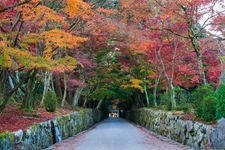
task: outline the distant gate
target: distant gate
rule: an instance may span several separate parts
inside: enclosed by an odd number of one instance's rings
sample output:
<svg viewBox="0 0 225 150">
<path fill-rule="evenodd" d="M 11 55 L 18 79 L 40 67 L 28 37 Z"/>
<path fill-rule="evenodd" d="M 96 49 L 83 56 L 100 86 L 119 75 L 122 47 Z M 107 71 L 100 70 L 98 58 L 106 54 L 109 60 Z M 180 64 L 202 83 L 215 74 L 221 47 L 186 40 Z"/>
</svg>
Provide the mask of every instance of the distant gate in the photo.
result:
<svg viewBox="0 0 225 150">
<path fill-rule="evenodd" d="M 118 118 L 119 116 L 119 110 L 110 110 L 109 113 L 109 118 Z"/>
</svg>

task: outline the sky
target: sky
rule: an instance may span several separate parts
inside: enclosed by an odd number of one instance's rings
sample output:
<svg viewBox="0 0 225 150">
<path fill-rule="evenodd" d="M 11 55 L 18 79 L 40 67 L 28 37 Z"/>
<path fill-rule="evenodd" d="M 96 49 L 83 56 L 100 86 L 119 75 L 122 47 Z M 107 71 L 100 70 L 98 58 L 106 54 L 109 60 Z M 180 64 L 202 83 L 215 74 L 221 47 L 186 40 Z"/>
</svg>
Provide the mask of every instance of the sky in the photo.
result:
<svg viewBox="0 0 225 150">
<path fill-rule="evenodd" d="M 222 0 L 222 2 L 218 3 L 213 7 L 216 14 L 217 11 L 218 12 L 224 11 L 223 13 L 225 16 L 225 0 Z M 206 27 L 207 31 L 213 34 L 216 34 L 217 36 L 221 36 L 221 33 L 217 31 L 214 31 L 211 27 L 210 25 Z M 203 25 L 206 20 L 211 16 L 211 15 L 210 11 L 209 13 L 203 16 L 200 21 L 200 24 Z M 207 24 L 211 23 L 212 19 L 211 19 L 207 21 Z M 209 8 L 210 6 L 210 5 L 202 8 L 207 8 L 205 7 Z"/>
</svg>

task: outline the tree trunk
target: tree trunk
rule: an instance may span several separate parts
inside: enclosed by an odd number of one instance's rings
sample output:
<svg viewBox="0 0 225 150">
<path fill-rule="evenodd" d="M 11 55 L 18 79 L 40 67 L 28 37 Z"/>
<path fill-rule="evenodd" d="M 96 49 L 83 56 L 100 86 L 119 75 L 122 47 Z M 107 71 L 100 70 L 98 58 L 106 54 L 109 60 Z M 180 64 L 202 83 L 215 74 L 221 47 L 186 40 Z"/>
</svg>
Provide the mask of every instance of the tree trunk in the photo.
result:
<svg viewBox="0 0 225 150">
<path fill-rule="evenodd" d="M 10 32 L 13 32 L 20 20 L 21 16 L 21 12 L 19 11 L 18 11 L 15 18 L 10 30 Z"/>
<path fill-rule="evenodd" d="M 177 107 L 176 104 L 175 93 L 173 83 L 174 72 L 175 68 L 174 69 L 175 63 L 175 58 L 178 45 L 175 41 L 172 44 L 171 42 L 173 50 L 172 61 L 172 67 L 171 65 L 172 69 L 171 76 L 170 78 L 168 74 L 167 75 L 166 67 L 163 61 L 163 59 L 161 55 L 162 43 L 162 39 L 161 41 L 161 46 L 158 51 L 158 57 L 160 61 L 162 67 L 162 71 L 165 78 L 166 79 L 169 90 L 170 97 L 171 99 L 172 109 L 175 109 Z"/>
<path fill-rule="evenodd" d="M 206 75 L 204 69 L 202 59 L 202 54 L 200 53 L 196 56 L 198 56 L 198 68 L 200 76 L 201 79 L 203 84 L 206 85 L 207 83 Z"/>
<path fill-rule="evenodd" d="M 46 98 L 46 95 L 50 87 L 50 84 L 52 73 L 50 73 L 47 71 L 45 72 L 44 83 L 44 87 L 42 96 L 41 105 L 43 106 L 45 98 Z"/>
<path fill-rule="evenodd" d="M 12 89 L 16 86 L 14 85 L 20 82 L 18 72 L 17 70 L 15 76 L 9 72 L 8 78 L 11 86 L 11 90 Z M 17 92 L 19 93 L 17 95 L 21 97 L 21 100 L 24 95 L 24 93 L 22 93 L 26 90 L 22 89 L 22 87 L 21 87 L 17 89 L 19 90 Z"/>
<path fill-rule="evenodd" d="M 62 99 L 63 95 L 62 94 L 62 90 L 60 84 L 61 81 L 59 77 L 57 76 L 55 76 L 54 79 L 54 85 L 55 87 L 54 88 L 58 97 L 61 99 Z"/>
<path fill-rule="evenodd" d="M 85 97 L 85 101 L 84 99 L 83 107 L 85 108 L 87 105 L 88 100 L 86 96 Z"/>
<path fill-rule="evenodd" d="M 67 94 L 67 78 L 65 72 L 64 75 L 64 92 L 62 101 L 61 106 L 62 107 L 66 106 L 65 105 L 65 102 Z"/>
<path fill-rule="evenodd" d="M 75 93 L 74 92 L 73 102 L 72 106 L 74 107 L 78 106 L 78 103 L 82 92 L 84 88 L 82 87 L 78 87 Z"/>
<path fill-rule="evenodd" d="M 224 84 L 225 84 L 225 71 L 222 71 L 219 78 L 219 85 Z M 221 62 L 221 64 L 222 64 L 222 63 Z"/>
<path fill-rule="evenodd" d="M 100 100 L 97 105 L 96 108 L 98 111 L 100 109 L 103 102 L 103 100 Z"/>
<path fill-rule="evenodd" d="M 7 79 L 7 70 L 2 70 L 0 73 L 0 78 L 1 76 L 0 81 L 0 96 L 3 97 L 4 97 L 4 94 L 5 90 L 4 92 L 5 88 Z"/>
<path fill-rule="evenodd" d="M 45 98 L 47 91 L 47 82 L 48 72 L 46 71 L 44 75 L 44 87 L 42 96 L 41 105 L 42 106 L 43 106 Z"/>
<path fill-rule="evenodd" d="M 12 90 L 14 87 L 14 85 L 12 77 L 9 75 L 8 77 L 9 83 L 11 87 Z"/>
<path fill-rule="evenodd" d="M 148 92 L 147 89 L 146 83 L 144 85 L 144 90 L 147 104 L 148 107 L 150 105 Z M 145 81 L 146 82 L 146 78 Z"/>
<path fill-rule="evenodd" d="M 160 79 L 161 78 L 157 78 L 156 80 L 155 78 L 155 83 L 154 87 L 153 96 L 154 106 L 157 107 L 157 100 L 156 102 L 157 96 L 157 91 Z"/>
<path fill-rule="evenodd" d="M 190 39 L 194 50 L 197 56 L 198 62 L 198 68 L 200 77 L 202 84 L 207 84 L 207 81 L 206 76 L 204 70 L 202 58 L 201 48 L 198 38 L 199 35 L 197 34 L 196 33 L 193 28 L 194 20 L 193 18 L 187 18 L 188 20 L 187 22 L 189 26 L 188 29 L 188 35 Z M 186 9 L 185 8 L 181 8 L 185 11 L 183 12 L 186 12 Z"/>
<path fill-rule="evenodd" d="M 10 98 L 18 89 L 19 88 L 20 88 L 23 83 L 27 82 L 27 81 L 30 77 L 31 70 L 29 71 L 28 71 L 26 75 L 21 79 L 19 83 L 15 85 L 14 89 L 12 89 L 4 95 L 6 95 L 7 96 L 1 95 L 3 96 L 3 100 L 4 100 L 2 104 L 0 106 L 0 113 L 3 111 L 8 102 Z"/>
<path fill-rule="evenodd" d="M 175 92 L 174 87 L 172 83 L 170 83 L 170 92 L 169 90 L 171 99 L 172 109 L 174 109 L 178 106 L 176 105 Z"/>
<path fill-rule="evenodd" d="M 33 70 L 33 71 L 29 79 L 28 78 L 27 89 L 25 96 L 23 100 L 23 106 L 21 107 L 29 109 L 32 108 L 33 110 L 34 106 L 35 97 L 34 94 L 35 84 L 35 80 L 36 70 Z"/>
<path fill-rule="evenodd" d="M 52 91 L 55 91 L 54 83 L 53 78 L 53 73 L 51 73 L 50 78 L 50 83 Z"/>
</svg>

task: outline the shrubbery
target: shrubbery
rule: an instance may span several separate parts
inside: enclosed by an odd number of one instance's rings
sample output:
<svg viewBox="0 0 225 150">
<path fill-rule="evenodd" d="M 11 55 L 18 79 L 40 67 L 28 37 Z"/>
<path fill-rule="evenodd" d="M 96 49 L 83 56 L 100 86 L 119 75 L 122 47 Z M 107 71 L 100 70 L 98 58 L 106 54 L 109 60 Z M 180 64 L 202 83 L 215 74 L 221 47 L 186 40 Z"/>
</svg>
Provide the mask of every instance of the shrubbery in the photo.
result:
<svg viewBox="0 0 225 150">
<path fill-rule="evenodd" d="M 202 85 L 195 89 L 192 94 L 192 101 L 195 105 L 199 106 L 199 102 L 203 101 L 204 97 L 206 97 L 214 95 L 214 88 L 210 85 L 206 84 L 208 85 Z"/>
<path fill-rule="evenodd" d="M 207 96 L 209 97 L 205 97 L 202 102 L 200 106 L 201 106 L 201 113 L 197 115 L 200 117 L 205 121 L 212 121 L 216 119 L 216 100 L 215 96 Z"/>
<path fill-rule="evenodd" d="M 186 96 L 185 89 L 179 88 L 181 87 L 176 87 L 175 90 L 175 97 L 177 101 L 178 106 L 179 105 L 182 105 L 188 103 L 187 94 Z"/>
<path fill-rule="evenodd" d="M 188 100 L 188 98 L 185 92 L 186 92 L 185 89 L 179 88 L 181 87 L 177 87 L 173 90 L 175 90 L 175 97 L 177 105 L 177 106 L 174 110 L 180 111 L 189 112 L 192 107 Z M 172 110 L 171 96 L 169 92 L 164 92 L 164 93 L 160 95 L 160 104 L 159 108 L 166 110 Z"/>
<path fill-rule="evenodd" d="M 180 110 L 185 112 L 185 113 L 194 111 L 196 117 L 204 121 L 209 122 L 225 117 L 225 84 L 221 84 L 217 90 L 216 93 L 214 87 L 208 84 L 206 85 L 201 85 L 195 89 L 190 93 L 190 91 L 186 91 L 186 90 L 179 87 L 175 87 L 175 97 L 177 104 L 177 108 L 173 110 Z M 165 92 L 160 94 L 159 99 L 159 104 L 158 108 L 160 109 L 167 110 L 172 110 L 171 97 L 169 92 Z"/>
<path fill-rule="evenodd" d="M 153 102 L 154 97 L 153 94 L 149 93 L 148 94 L 149 102 L 149 106 L 147 107 L 154 107 L 155 105 L 154 104 L 154 100 Z"/>
<path fill-rule="evenodd" d="M 189 101 L 188 98 L 187 93 L 186 95 L 186 90 L 179 87 L 176 87 L 175 90 L 175 97 L 177 102 L 177 106 L 176 110 L 181 110 L 185 112 L 185 113 L 190 112 L 190 111 L 192 107 L 192 106 Z"/>
<path fill-rule="evenodd" d="M 217 90 L 216 95 L 217 100 L 216 109 L 216 118 L 219 119 L 223 117 L 225 117 L 225 85 L 223 84 L 221 84 Z"/>
<path fill-rule="evenodd" d="M 191 111 L 192 105 L 189 103 L 184 103 L 182 106 L 180 103 L 180 106 L 179 104 L 175 110 L 180 111 L 184 111 L 182 112 L 187 113 Z"/>
<path fill-rule="evenodd" d="M 50 112 L 54 112 L 56 110 L 57 104 L 57 97 L 54 91 L 48 91 L 46 97 L 44 101 L 44 106 L 46 110 L 46 111 Z"/>
<path fill-rule="evenodd" d="M 160 108 L 166 110 L 172 110 L 172 106 L 170 93 L 168 92 L 164 92 L 164 93 L 160 95 L 160 106 L 161 104 Z"/>
<path fill-rule="evenodd" d="M 192 101 L 194 108 L 196 116 L 200 118 L 205 121 L 211 121 L 215 120 L 216 112 L 216 99 L 214 89 L 211 85 L 202 85 L 193 91 L 192 96 Z"/>
</svg>

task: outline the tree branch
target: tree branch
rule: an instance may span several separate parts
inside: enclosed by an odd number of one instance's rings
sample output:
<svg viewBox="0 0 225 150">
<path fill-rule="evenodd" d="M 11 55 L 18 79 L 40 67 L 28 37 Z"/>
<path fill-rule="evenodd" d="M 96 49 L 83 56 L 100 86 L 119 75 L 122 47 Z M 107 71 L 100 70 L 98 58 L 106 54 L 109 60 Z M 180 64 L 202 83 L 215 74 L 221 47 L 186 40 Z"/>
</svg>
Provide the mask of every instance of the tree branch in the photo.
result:
<svg viewBox="0 0 225 150">
<path fill-rule="evenodd" d="M 164 30 L 168 31 L 175 35 L 180 36 L 180 37 L 188 39 L 189 37 L 182 35 L 172 30 L 173 29 L 164 28 Z M 161 29 L 157 28 L 150 28 L 150 30 L 156 30 L 161 31 Z"/>
<path fill-rule="evenodd" d="M 14 8 L 25 4 L 31 2 L 31 0 L 25 0 L 25 1 L 17 4 L 8 6 L 4 8 L 0 9 L 0 13 L 1 13 L 10 9 L 14 9 Z"/>
</svg>

